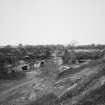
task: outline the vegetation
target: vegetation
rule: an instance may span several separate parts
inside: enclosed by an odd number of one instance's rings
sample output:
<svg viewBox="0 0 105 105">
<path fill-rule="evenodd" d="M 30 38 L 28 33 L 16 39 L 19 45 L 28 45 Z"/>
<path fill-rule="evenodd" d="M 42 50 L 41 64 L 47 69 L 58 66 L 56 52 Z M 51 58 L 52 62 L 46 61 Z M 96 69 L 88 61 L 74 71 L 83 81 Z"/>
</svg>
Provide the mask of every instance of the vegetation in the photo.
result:
<svg viewBox="0 0 105 105">
<path fill-rule="evenodd" d="M 95 44 L 91 44 L 87 45 L 83 45 L 73 46 L 74 49 L 84 49 L 82 50 L 87 49 L 94 49 L 101 50 L 105 49 L 105 45 Z M 69 46 L 66 47 L 69 49 Z M 71 46 L 70 44 L 70 48 L 71 50 Z"/>
<path fill-rule="evenodd" d="M 75 54 L 77 59 L 80 60 L 89 60 L 87 59 L 92 60 L 96 60 L 100 58 L 101 58 L 103 53 L 100 51 L 95 51 L 93 52 L 76 52 Z"/>
<path fill-rule="evenodd" d="M 60 103 L 58 101 L 58 97 L 54 94 L 52 93 L 48 93 L 50 94 L 44 95 L 43 96 L 39 98 L 35 101 L 27 105 L 60 105 Z"/>
<path fill-rule="evenodd" d="M 77 105 L 105 105 L 105 99 L 104 101 L 105 95 L 105 85 L 104 85 L 100 88 L 96 89 L 89 94 L 85 96 L 82 100 L 79 101 Z"/>
</svg>

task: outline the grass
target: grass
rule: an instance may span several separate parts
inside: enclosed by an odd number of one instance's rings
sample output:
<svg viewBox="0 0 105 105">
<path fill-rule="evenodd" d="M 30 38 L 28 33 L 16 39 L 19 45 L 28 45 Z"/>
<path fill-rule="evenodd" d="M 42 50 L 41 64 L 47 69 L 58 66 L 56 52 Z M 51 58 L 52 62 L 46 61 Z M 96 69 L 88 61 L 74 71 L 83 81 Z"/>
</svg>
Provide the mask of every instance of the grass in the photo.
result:
<svg viewBox="0 0 105 105">
<path fill-rule="evenodd" d="M 50 94 L 44 95 L 36 100 L 37 101 L 34 101 L 27 105 L 60 105 L 59 100 L 58 102 L 58 97 L 54 94 L 52 93 L 48 93 Z"/>
<path fill-rule="evenodd" d="M 100 88 L 96 89 L 86 96 L 81 100 L 79 101 L 77 105 L 101 105 L 105 104 L 105 85 L 104 85 Z"/>
</svg>

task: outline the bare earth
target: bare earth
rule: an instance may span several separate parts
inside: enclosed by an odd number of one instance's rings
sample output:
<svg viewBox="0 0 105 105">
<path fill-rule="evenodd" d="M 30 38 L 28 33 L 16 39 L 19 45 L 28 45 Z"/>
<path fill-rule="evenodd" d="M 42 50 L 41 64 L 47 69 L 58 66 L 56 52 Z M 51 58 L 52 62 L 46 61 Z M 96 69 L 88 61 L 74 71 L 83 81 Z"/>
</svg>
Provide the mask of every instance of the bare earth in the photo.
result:
<svg viewBox="0 0 105 105">
<path fill-rule="evenodd" d="M 82 90 L 83 86 L 86 86 L 86 88 L 82 93 L 78 93 L 78 96 L 77 93 L 74 94 L 74 97 L 72 97 L 72 101 L 68 100 L 70 101 L 66 100 L 64 103 L 63 101 L 64 105 L 74 104 L 78 103 L 78 101 L 82 100 L 82 97 L 94 90 L 101 87 L 103 85 L 104 85 L 105 80 L 105 76 L 103 75 L 98 76 L 97 78 L 95 76 L 99 74 L 100 71 L 101 73 L 100 67 L 103 65 L 96 65 L 98 66 L 88 67 L 82 69 L 78 72 L 72 74 L 68 76 L 67 77 L 56 81 L 57 80 L 51 81 L 50 79 L 46 78 L 42 78 L 34 76 L 34 77 L 23 80 L 20 81 L 16 83 L 16 81 L 9 86 L 9 81 L 5 83 L 2 82 L 0 85 L 0 87 L 4 86 L 4 89 L 0 89 L 3 91 L 0 91 L 0 105 L 24 105 L 31 102 L 31 101 L 35 100 L 39 97 L 40 97 L 45 94 L 52 93 L 56 94 L 58 97 L 62 97 L 65 93 L 69 91 L 73 91 L 75 92 L 77 91 L 77 87 L 81 88 Z M 94 78 L 96 78 L 97 79 L 91 80 Z M 86 84 L 87 82 L 88 84 L 88 85 Z M 6 86 L 7 84 L 7 88 Z M 4 84 L 6 85 L 3 85 Z M 70 104 L 67 104 L 68 103 Z"/>
</svg>

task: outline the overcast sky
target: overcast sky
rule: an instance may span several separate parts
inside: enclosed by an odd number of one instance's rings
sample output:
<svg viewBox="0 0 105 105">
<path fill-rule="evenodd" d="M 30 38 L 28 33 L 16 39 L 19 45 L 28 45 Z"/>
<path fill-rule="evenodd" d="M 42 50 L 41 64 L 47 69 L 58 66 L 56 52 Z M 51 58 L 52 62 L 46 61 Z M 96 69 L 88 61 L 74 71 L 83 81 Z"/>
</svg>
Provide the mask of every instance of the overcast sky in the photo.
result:
<svg viewBox="0 0 105 105">
<path fill-rule="evenodd" d="M 0 45 L 4 45 L 9 44 L 17 45 L 18 43 L 27 44 L 67 44 L 72 42 L 73 41 L 77 42 L 77 44 L 89 44 L 94 43 L 105 44 L 105 0 L 0 0 Z"/>
</svg>

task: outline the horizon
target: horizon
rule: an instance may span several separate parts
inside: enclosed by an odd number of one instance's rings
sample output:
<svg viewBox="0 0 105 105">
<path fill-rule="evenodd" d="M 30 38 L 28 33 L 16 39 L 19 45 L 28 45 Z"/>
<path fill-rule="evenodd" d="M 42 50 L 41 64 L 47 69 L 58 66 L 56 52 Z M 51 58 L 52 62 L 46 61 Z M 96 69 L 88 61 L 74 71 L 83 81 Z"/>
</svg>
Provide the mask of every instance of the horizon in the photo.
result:
<svg viewBox="0 0 105 105">
<path fill-rule="evenodd" d="M 55 46 L 60 45 L 66 47 L 70 45 L 71 46 L 77 47 L 82 46 L 95 46 L 93 47 L 101 46 L 105 46 L 105 44 L 97 44 L 93 43 L 89 44 L 69 44 L 71 43 L 67 44 L 24 44 L 20 43 L 16 45 L 7 44 L 5 45 L 0 45 L 0 47 L 7 47 L 8 46 L 13 47 L 24 46 L 22 47 L 29 46 Z M 21 44 L 21 45 L 20 46 L 20 44 Z"/>
<path fill-rule="evenodd" d="M 105 11 L 104 13 L 105 7 L 105 1 L 103 0 L 72 0 L 37 0 L 8 0 L 1 0 L 0 3 L 0 46 L 11 45 L 17 45 L 21 43 L 24 45 L 44 45 L 61 44 L 66 45 L 71 43 L 74 42 L 78 45 L 86 45 L 94 43 L 95 44 L 105 44 L 105 30 L 104 32 L 105 26 Z"/>
</svg>

